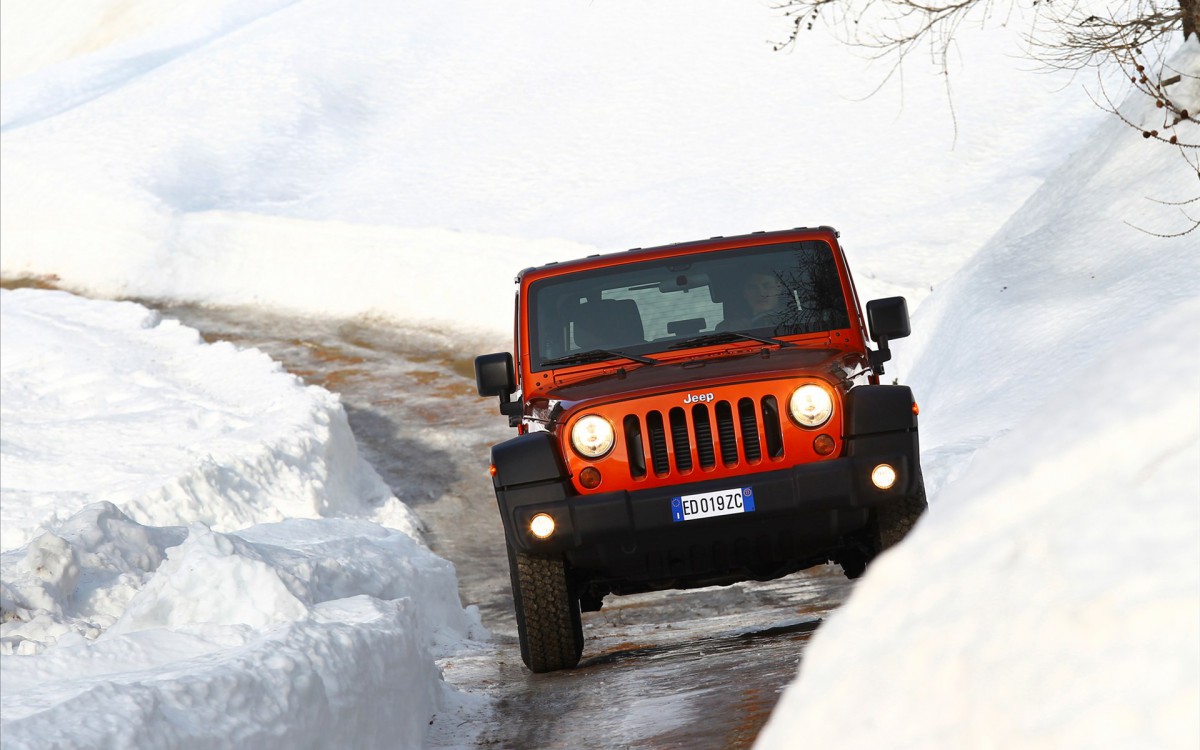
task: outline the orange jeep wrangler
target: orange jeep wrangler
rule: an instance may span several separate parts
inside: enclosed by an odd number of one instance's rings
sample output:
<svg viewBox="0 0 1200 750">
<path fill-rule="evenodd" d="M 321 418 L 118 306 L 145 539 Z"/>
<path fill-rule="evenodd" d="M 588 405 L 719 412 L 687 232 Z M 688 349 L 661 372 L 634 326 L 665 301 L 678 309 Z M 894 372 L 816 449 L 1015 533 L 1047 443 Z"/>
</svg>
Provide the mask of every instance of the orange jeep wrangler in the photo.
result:
<svg viewBox="0 0 1200 750">
<path fill-rule="evenodd" d="M 518 435 L 491 449 L 491 472 L 506 538 L 522 659 L 534 673 L 575 667 L 583 654 L 581 611 L 598 611 L 605 596 L 773 579 L 832 559 L 855 578 L 873 557 L 905 536 L 926 507 L 918 450 L 917 405 L 908 386 L 879 384 L 890 340 L 911 333 L 906 303 L 900 296 L 866 303 L 866 323 L 836 230 L 820 227 L 723 238 L 602 255 L 526 269 L 517 276 L 515 352 L 483 355 L 475 360 L 478 393 L 496 398 Z"/>
</svg>

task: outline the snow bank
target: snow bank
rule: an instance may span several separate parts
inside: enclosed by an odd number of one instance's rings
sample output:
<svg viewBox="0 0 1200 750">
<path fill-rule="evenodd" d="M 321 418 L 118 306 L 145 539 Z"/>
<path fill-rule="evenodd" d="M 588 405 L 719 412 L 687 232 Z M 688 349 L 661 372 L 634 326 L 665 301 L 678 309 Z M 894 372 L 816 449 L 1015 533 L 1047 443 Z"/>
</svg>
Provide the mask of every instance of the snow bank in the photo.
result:
<svg viewBox="0 0 1200 750">
<path fill-rule="evenodd" d="M 7 550 L 29 541 L 40 530 L 99 500 L 111 501 L 139 523 L 162 526 L 200 522 L 219 530 L 234 530 L 257 523 L 297 517 L 356 516 L 415 533 L 420 523 L 360 457 L 338 397 L 318 387 L 306 387 L 260 351 L 239 350 L 229 343 L 205 344 L 196 332 L 136 304 L 89 301 L 60 292 L 1 291 L 4 357 L 0 365 L 0 418 L 4 422 L 0 547 Z"/>
<path fill-rule="evenodd" d="M 361 520 L 296 520 L 256 526 L 236 534 L 221 534 L 202 526 L 151 529 L 131 521 L 110 503 L 96 503 L 22 548 L 2 555 L 5 662 L 0 677 L 6 747 L 214 747 L 420 746 L 434 713 L 461 700 L 442 682 L 432 656 L 463 640 L 479 625 L 459 606 L 453 567 L 406 534 Z"/>
<path fill-rule="evenodd" d="M 375 314 L 506 331 L 512 299 L 507 280 L 526 266 L 594 252 L 808 224 L 843 228 L 867 296 L 904 291 L 913 304 L 982 243 L 1035 187 L 1096 112 L 1086 97 L 1061 94 L 1062 77 L 1033 77 L 1011 57 L 1020 35 L 1011 30 L 969 31 L 950 115 L 943 77 L 914 59 L 901 85 L 860 101 L 887 72 L 870 66 L 823 34 L 811 34 L 793 53 L 773 53 L 768 40 L 786 35 L 787 20 L 768 5 L 617 0 L 589 5 L 542 0 L 514 9 L 479 0 L 390 4 L 320 0 L 218 0 L 204 7 L 183 2 L 175 18 L 142 2 L 123 3 L 87 42 L 94 51 L 43 67 L 42 29 L 5 37 L 7 60 L 28 61 L 2 88 L 0 227 L 5 245 L 0 271 L 5 276 L 43 275 L 86 294 L 261 304 L 322 314 Z M 13 23 L 33 23 L 28 4 L 17 2 Z M 461 290 L 450 307 L 428 290 Z M 133 34 L 134 19 L 143 16 L 148 33 Z"/>
<path fill-rule="evenodd" d="M 1182 199 L 1196 190 L 1172 149 L 1146 143 L 1116 122 L 1105 123 L 973 260 L 923 306 L 913 329 L 922 336 L 911 378 L 923 404 L 923 459 L 936 492 L 929 514 L 903 544 L 876 562 L 843 608 L 819 631 L 756 748 L 791 748 L 797 735 L 816 745 L 855 747 L 1195 748 L 1200 742 L 1200 422 L 1199 353 L 1183 334 L 1200 313 L 1194 289 L 1200 265 L 1192 243 L 1157 238 L 1121 222 L 1128 216 L 1165 233 L 1179 214 L 1146 200 Z M 1185 70 L 1200 70 L 1200 45 L 1192 43 L 1176 61 Z M 1189 95 L 1200 106 L 1194 80 Z"/>
<path fill-rule="evenodd" d="M 181 0 L 168 4 L 150 0 L 122 0 L 115 2 L 104 0 L 6 0 L 0 10 L 0 80 L 6 81 L 28 74 L 55 63 L 96 52 L 105 48 L 146 34 L 181 19 L 193 21 L 209 0 Z"/>
<path fill-rule="evenodd" d="M 1156 315 L 1196 296 L 1200 260 L 1193 235 L 1175 240 L 1158 237 L 1183 231 L 1192 225 L 1187 208 L 1164 205 L 1196 198 L 1196 182 L 1177 149 L 1138 138 L 1134 131 L 1110 117 L 1047 182 L 956 275 L 925 302 L 914 319 L 914 344 L 897 347 L 897 361 L 930 408 L 922 416 L 922 451 L 936 490 L 947 472 L 967 467 L 961 456 L 1046 408 L 1048 395 L 1086 371 L 1111 365 L 1105 346 L 1132 335 Z M 1161 126 L 1162 114 L 1138 95 L 1127 104 L 1126 117 L 1149 127 Z M 1200 71 L 1200 53 L 1194 40 L 1171 63 L 1178 70 Z M 1200 109 L 1200 81 L 1194 77 L 1176 85 L 1172 94 Z M 1200 127 L 1180 135 L 1200 141 Z"/>
<path fill-rule="evenodd" d="M 0 365 L 0 406 L 4 427 L 0 455 L 0 508 L 4 535 L 0 566 L 0 703 L 5 747 L 214 747 L 420 746 L 433 716 L 465 700 L 442 683 L 434 658 L 484 634 L 476 612 L 461 608 L 454 568 L 419 542 L 419 522 L 359 456 L 338 398 L 320 388 L 304 386 L 261 352 L 202 342 L 198 334 L 137 304 L 85 300 L 62 292 L 0 291 L 4 357 Z"/>
</svg>

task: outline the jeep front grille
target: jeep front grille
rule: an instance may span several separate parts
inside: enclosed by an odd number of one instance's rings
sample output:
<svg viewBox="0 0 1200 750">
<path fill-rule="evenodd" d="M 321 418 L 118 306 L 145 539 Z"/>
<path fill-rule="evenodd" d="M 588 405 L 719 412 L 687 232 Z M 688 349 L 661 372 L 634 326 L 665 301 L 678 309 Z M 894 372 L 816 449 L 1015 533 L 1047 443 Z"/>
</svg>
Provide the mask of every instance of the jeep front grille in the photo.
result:
<svg viewBox="0 0 1200 750">
<path fill-rule="evenodd" d="M 698 466 L 703 470 L 713 469 L 719 463 L 727 469 L 744 464 L 758 464 L 766 456 L 775 459 L 783 457 L 783 442 L 778 403 L 772 395 L 757 401 L 746 396 L 734 402 L 722 400 L 711 403 L 697 403 L 689 408 L 673 407 L 666 415 L 657 410 L 624 416 L 622 424 L 631 477 L 644 478 L 650 470 L 658 477 L 690 473 Z"/>
</svg>

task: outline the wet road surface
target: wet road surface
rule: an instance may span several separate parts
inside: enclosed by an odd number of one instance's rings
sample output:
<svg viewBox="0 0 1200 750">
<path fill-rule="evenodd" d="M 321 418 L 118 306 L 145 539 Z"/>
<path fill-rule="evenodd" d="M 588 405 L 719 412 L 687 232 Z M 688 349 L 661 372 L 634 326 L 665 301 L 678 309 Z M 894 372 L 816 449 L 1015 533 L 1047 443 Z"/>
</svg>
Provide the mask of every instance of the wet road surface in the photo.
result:
<svg viewBox="0 0 1200 750">
<path fill-rule="evenodd" d="M 582 614 L 586 643 L 580 667 L 569 671 L 533 676 L 520 661 L 502 530 L 486 470 L 489 445 L 515 435 L 497 411 L 495 400 L 476 396 L 472 361 L 476 354 L 507 349 L 510 342 L 376 322 L 292 318 L 252 310 L 157 306 L 165 314 L 201 331 L 205 338 L 263 350 L 306 381 L 339 393 L 361 450 L 399 498 L 412 507 L 427 525 L 426 540 L 434 551 L 456 564 L 463 604 L 476 606 L 494 641 L 440 663 L 447 681 L 464 693 L 491 699 L 434 720 L 429 743 L 436 748 L 750 748 L 785 686 L 793 679 L 804 647 L 825 616 L 849 596 L 851 585 L 836 567 L 818 567 L 773 582 L 606 598 L 602 611 Z"/>
</svg>

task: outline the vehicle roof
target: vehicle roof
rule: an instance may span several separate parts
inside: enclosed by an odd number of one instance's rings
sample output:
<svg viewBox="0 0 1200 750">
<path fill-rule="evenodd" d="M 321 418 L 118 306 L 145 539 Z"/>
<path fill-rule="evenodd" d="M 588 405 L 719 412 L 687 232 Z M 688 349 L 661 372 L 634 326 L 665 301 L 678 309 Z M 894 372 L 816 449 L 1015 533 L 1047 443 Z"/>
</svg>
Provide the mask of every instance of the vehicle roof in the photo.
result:
<svg viewBox="0 0 1200 750">
<path fill-rule="evenodd" d="M 831 226 L 820 226 L 813 228 L 804 227 L 770 232 L 762 231 L 727 237 L 717 237 L 645 248 L 634 248 L 621 252 L 590 255 L 584 258 L 560 262 L 551 262 L 539 266 L 527 268 L 518 273 L 515 281 L 519 284 L 531 276 L 537 278 L 575 272 L 592 268 L 604 267 L 660 257 L 667 257 L 699 251 L 710 251 L 819 238 L 835 242 L 840 233 Z"/>
</svg>

